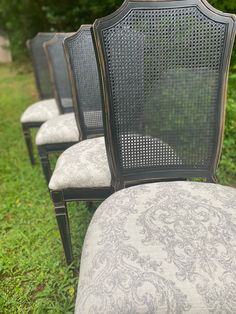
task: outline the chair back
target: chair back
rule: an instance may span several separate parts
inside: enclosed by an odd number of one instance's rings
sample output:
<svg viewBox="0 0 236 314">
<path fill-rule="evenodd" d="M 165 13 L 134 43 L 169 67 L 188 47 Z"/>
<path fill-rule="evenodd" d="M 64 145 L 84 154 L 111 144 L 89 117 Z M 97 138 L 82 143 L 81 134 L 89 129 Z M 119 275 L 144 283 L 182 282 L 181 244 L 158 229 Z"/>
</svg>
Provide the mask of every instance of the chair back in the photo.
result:
<svg viewBox="0 0 236 314">
<path fill-rule="evenodd" d="M 50 74 L 52 84 L 54 91 L 54 96 L 56 100 L 59 109 L 62 114 L 65 113 L 71 112 L 73 111 L 71 86 L 68 71 L 67 64 L 63 47 L 62 43 L 64 39 L 73 33 L 57 33 L 51 40 L 44 43 L 44 47 L 47 58 Z"/>
<path fill-rule="evenodd" d="M 56 33 L 39 33 L 32 39 L 27 41 L 27 47 L 29 51 L 33 66 L 34 73 L 36 84 L 37 89 L 39 97 L 41 100 L 46 99 L 54 98 L 52 86 L 51 85 L 49 71 L 47 62 L 45 54 L 43 47 L 43 43 L 51 39 L 52 39 L 55 34 Z"/>
<path fill-rule="evenodd" d="M 93 29 L 99 63 L 99 67 L 103 91 L 103 102 L 105 133 L 109 164 L 112 174 L 112 184 L 118 189 L 126 184 L 157 180 L 196 177 L 202 177 L 213 182 L 221 151 L 224 123 L 227 76 L 235 33 L 236 20 L 234 15 L 223 13 L 213 8 L 204 0 L 151 0 L 126 0 L 118 10 L 109 16 L 95 21 Z"/>
<path fill-rule="evenodd" d="M 80 131 L 81 140 L 91 137 L 98 136 L 103 134 L 103 124 L 102 113 L 101 96 L 97 64 L 91 32 L 91 25 L 82 25 L 78 31 L 78 32 L 64 40 L 64 46 L 67 58 L 69 70 L 72 82 L 73 96 L 75 107 L 76 120 Z"/>
</svg>

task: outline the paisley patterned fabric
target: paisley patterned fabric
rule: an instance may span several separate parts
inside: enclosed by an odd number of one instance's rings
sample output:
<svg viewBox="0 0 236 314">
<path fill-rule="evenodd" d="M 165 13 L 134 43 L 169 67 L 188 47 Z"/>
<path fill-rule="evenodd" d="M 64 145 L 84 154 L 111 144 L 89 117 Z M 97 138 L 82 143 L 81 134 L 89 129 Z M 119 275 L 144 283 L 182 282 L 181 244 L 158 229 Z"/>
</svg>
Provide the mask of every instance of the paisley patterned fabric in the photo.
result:
<svg viewBox="0 0 236 314">
<path fill-rule="evenodd" d="M 179 314 L 183 313 L 200 314 L 208 313 L 221 314 L 236 314 L 236 189 L 207 183 L 189 182 L 163 182 L 159 183 L 146 184 L 124 189 L 112 195 L 102 203 L 95 213 L 87 232 L 82 255 L 76 306 L 76 314 L 135 314 L 139 313 L 152 314 Z"/>
<path fill-rule="evenodd" d="M 39 145 L 58 143 L 73 142 L 77 142 L 79 139 L 79 133 L 78 128 L 76 122 L 74 113 L 67 113 L 69 114 L 64 114 L 49 120 L 43 123 L 43 124 L 39 129 L 36 136 L 36 144 Z"/>
<path fill-rule="evenodd" d="M 43 100 L 35 103 L 27 108 L 24 112 L 21 117 L 21 123 L 34 122 L 44 122 L 60 114 L 56 103 L 55 99 L 50 99 L 46 100 Z"/>
<path fill-rule="evenodd" d="M 111 180 L 111 176 L 108 164 L 106 152 L 105 145 L 104 137 L 97 137 L 99 138 L 88 139 L 81 142 L 72 146 L 68 149 L 62 153 L 58 160 L 54 171 L 49 184 L 49 188 L 53 190 L 59 190 L 68 188 L 91 187 L 109 187 Z"/>
</svg>

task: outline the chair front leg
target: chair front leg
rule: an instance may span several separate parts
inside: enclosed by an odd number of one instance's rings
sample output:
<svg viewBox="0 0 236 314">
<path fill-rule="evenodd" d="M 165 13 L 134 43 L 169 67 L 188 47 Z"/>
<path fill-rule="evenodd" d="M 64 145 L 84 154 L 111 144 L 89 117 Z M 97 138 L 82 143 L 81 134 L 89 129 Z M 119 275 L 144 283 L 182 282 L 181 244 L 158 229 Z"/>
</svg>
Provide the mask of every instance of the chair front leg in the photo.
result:
<svg viewBox="0 0 236 314">
<path fill-rule="evenodd" d="M 48 153 L 44 147 L 42 146 L 38 146 L 38 150 L 41 164 L 44 176 L 46 180 L 46 181 L 48 185 L 52 174 L 49 158 Z"/>
<path fill-rule="evenodd" d="M 22 124 L 23 133 L 27 149 L 30 160 L 32 166 L 35 165 L 35 160 L 33 152 L 33 148 L 31 136 L 30 132 L 30 128 L 24 124 Z"/>
<path fill-rule="evenodd" d="M 71 239 L 68 213 L 66 204 L 64 200 L 63 193 L 62 191 L 51 191 L 51 194 L 54 205 L 56 217 L 62 242 L 65 256 L 67 264 L 70 265 L 73 261 L 73 257 Z"/>
</svg>

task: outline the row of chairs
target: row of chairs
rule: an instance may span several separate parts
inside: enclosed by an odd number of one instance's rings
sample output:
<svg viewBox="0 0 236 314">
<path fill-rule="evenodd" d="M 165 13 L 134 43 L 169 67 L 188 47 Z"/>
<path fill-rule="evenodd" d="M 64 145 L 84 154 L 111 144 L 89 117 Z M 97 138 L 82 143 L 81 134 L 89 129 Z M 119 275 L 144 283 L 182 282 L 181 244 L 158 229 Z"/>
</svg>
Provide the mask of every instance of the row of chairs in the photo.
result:
<svg viewBox="0 0 236 314">
<path fill-rule="evenodd" d="M 93 25 L 82 25 L 77 33 L 40 33 L 27 43 L 32 58 L 40 101 L 27 108 L 20 119 L 31 162 L 34 165 L 33 147 L 30 132 L 31 128 L 39 128 L 35 139 L 43 170 L 52 198 L 67 263 L 71 264 L 73 260 L 67 205 L 71 201 L 84 201 L 105 200 L 95 212 L 87 232 L 82 253 L 76 308 L 77 313 L 235 313 L 236 277 L 235 263 L 236 257 L 236 189 L 213 184 L 222 146 L 224 124 L 226 89 L 229 65 L 236 29 L 236 16 L 215 10 L 204 0 L 151 0 L 126 0 L 118 10 L 110 15 L 96 20 Z M 53 152 L 61 153 L 52 172 L 48 154 Z M 193 178 L 203 178 L 207 182 L 195 182 Z"/>
</svg>

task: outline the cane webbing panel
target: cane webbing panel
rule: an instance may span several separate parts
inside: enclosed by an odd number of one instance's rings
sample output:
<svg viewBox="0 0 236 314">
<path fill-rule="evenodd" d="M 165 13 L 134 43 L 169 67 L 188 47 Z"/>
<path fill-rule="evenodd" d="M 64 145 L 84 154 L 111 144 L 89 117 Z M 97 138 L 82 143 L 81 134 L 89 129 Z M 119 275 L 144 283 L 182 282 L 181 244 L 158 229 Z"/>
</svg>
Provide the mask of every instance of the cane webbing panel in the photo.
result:
<svg viewBox="0 0 236 314">
<path fill-rule="evenodd" d="M 86 26 L 82 26 L 78 32 L 73 36 L 65 40 L 64 44 L 68 54 L 71 69 L 75 84 L 75 89 L 78 106 L 79 115 L 77 116 L 78 122 L 83 129 L 84 133 L 93 132 L 101 134 L 103 130 L 102 112 L 101 97 L 99 81 L 97 64 L 94 47 L 92 40 L 90 27 Z"/>
<path fill-rule="evenodd" d="M 73 111 L 72 103 L 72 99 L 71 88 L 68 72 L 64 50 L 62 44 L 63 40 L 68 35 L 63 33 L 64 34 L 57 34 L 51 42 L 47 43 L 46 47 L 49 57 L 49 61 L 51 65 L 51 70 L 56 95 L 56 99 L 59 107 L 60 107 L 62 112 L 66 112 Z"/>
<path fill-rule="evenodd" d="M 132 169 L 140 169 L 153 168 L 162 170 L 181 169 L 200 169 L 207 170 L 211 167 L 214 157 L 218 134 L 219 94 L 221 71 L 221 65 L 224 54 L 226 31 L 225 24 L 213 21 L 207 17 L 196 7 L 184 7 L 186 8 L 154 9 L 132 9 L 122 20 L 102 31 L 105 52 L 106 64 L 111 96 L 111 118 L 112 132 L 122 172 Z"/>
<path fill-rule="evenodd" d="M 52 98 L 54 97 L 50 80 L 49 70 L 47 61 L 45 53 L 43 47 L 44 42 L 48 41 L 54 37 L 55 33 L 39 33 L 31 40 L 29 42 L 30 53 L 32 60 L 37 87 L 40 99 L 47 99 Z"/>
</svg>

